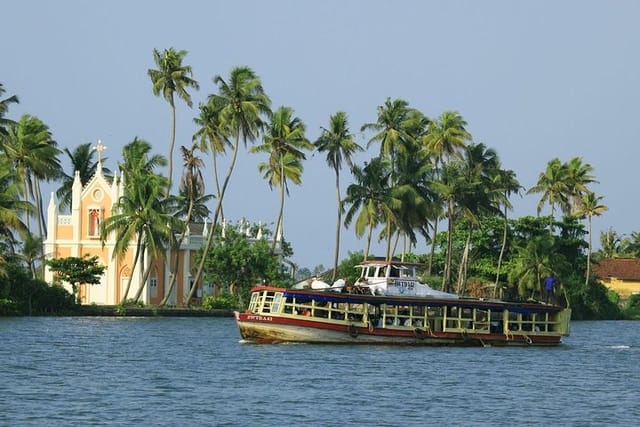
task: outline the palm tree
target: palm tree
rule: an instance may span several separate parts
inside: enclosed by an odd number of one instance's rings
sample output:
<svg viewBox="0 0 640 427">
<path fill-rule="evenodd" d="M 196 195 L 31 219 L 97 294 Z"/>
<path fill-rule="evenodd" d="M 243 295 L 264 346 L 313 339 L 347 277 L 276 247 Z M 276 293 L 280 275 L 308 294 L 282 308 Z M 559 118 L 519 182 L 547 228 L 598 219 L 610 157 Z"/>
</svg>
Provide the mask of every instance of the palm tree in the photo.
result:
<svg viewBox="0 0 640 427">
<path fill-rule="evenodd" d="M 153 84 L 152 89 L 155 96 L 162 94 L 163 98 L 168 102 L 171 108 L 172 120 L 170 143 L 168 158 L 168 176 L 167 195 L 171 191 L 173 150 L 175 142 L 176 116 L 175 103 L 175 95 L 182 99 L 190 108 L 192 105 L 192 99 L 187 90 L 189 87 L 199 91 L 199 85 L 197 81 L 192 78 L 192 67 L 189 65 L 183 65 L 182 62 L 188 52 L 184 50 L 177 51 L 173 48 L 168 48 L 161 53 L 156 49 L 153 50 L 153 56 L 157 69 L 149 69 L 148 74 Z"/>
<path fill-rule="evenodd" d="M 0 138 L 8 135 L 7 127 L 15 124 L 16 123 L 12 120 L 5 118 L 5 116 L 9 109 L 9 105 L 15 103 L 19 103 L 19 98 L 15 95 L 13 95 L 4 99 L 0 99 Z M 7 91 L 4 88 L 2 83 L 0 83 L 0 97 Z"/>
<path fill-rule="evenodd" d="M 522 188 L 517 179 L 515 173 L 511 170 L 506 170 L 499 168 L 494 178 L 494 183 L 496 190 L 496 195 L 498 203 L 502 205 L 503 209 L 503 233 L 500 252 L 497 265 L 496 279 L 495 281 L 493 297 L 496 298 L 502 263 L 507 241 L 508 225 L 508 211 L 513 208 L 509 198 L 511 194 L 519 192 Z"/>
<path fill-rule="evenodd" d="M 133 277 L 133 273 L 138 265 L 141 257 L 148 251 L 151 256 L 147 269 L 142 261 L 140 267 L 143 279 L 134 300 L 138 300 L 146 282 L 153 260 L 163 253 L 166 243 L 174 229 L 178 229 L 179 225 L 178 219 L 166 212 L 161 197 L 166 192 L 167 179 L 153 173 L 154 167 L 166 165 L 166 161 L 163 156 L 157 155 L 150 156 L 151 146 L 148 142 L 137 138 L 123 148 L 123 162 L 120 166 L 125 183 L 123 196 L 117 201 L 112 215 L 101 223 L 100 237 L 104 247 L 107 236 L 112 232 L 116 233 L 116 240 L 113 253 L 114 258 L 123 256 L 129 249 L 131 241 L 135 238 L 136 244 L 136 249 L 129 279 L 120 303 L 126 302 Z"/>
<path fill-rule="evenodd" d="M 551 219 L 554 219 L 556 205 L 560 206 L 561 209 L 565 209 L 569 205 L 568 200 L 568 195 L 570 188 L 567 175 L 567 168 L 563 166 L 559 159 L 555 158 L 548 162 L 547 166 L 545 171 L 539 175 L 537 183 L 528 190 L 526 194 L 542 193 L 542 196 L 537 205 L 537 215 L 539 216 L 542 209 L 545 203 L 549 203 L 551 210 Z"/>
<path fill-rule="evenodd" d="M 601 232 L 600 237 L 600 242 L 601 246 L 600 253 L 602 258 L 611 258 L 619 254 L 621 250 L 622 237 L 614 230 L 610 227 L 607 231 Z"/>
<path fill-rule="evenodd" d="M 184 217 L 175 214 L 175 218 L 185 218 L 180 236 L 176 239 L 172 239 L 172 248 L 174 251 L 174 257 L 173 264 L 170 264 L 171 272 L 171 278 L 169 286 L 165 293 L 164 297 L 160 304 L 162 306 L 166 304 L 176 283 L 180 258 L 179 253 L 180 247 L 188 231 L 193 217 L 194 207 L 196 202 L 204 191 L 204 180 L 201 170 L 205 164 L 201 158 L 195 155 L 196 145 L 192 145 L 190 150 L 183 146 L 180 147 L 181 154 L 183 159 L 183 165 L 184 171 L 180 183 L 180 192 L 185 196 L 180 198 L 182 206 L 186 205 L 186 213 Z"/>
<path fill-rule="evenodd" d="M 0 157 L 0 235 L 9 245 L 12 252 L 15 252 L 14 245 L 16 240 L 14 234 L 16 232 L 25 239 L 28 234 L 28 228 L 21 218 L 22 213 L 33 210 L 33 205 L 30 203 L 21 199 L 21 189 L 20 182 L 15 170 L 11 166 L 7 159 Z"/>
<path fill-rule="evenodd" d="M 59 178 L 61 167 L 58 157 L 60 151 L 57 147 L 57 143 L 53 140 L 49 127 L 36 117 L 24 114 L 17 123 L 9 128 L 9 132 L 0 145 L 6 157 L 16 171 L 22 183 L 21 190 L 24 201 L 32 200 L 36 210 L 36 216 L 39 233 L 38 237 L 43 237 L 46 233 L 46 225 L 44 221 L 44 214 L 40 184 L 41 179 L 48 181 Z M 28 214 L 24 222 L 28 227 L 30 222 Z"/>
<path fill-rule="evenodd" d="M 260 78 L 248 67 L 234 67 L 231 71 L 229 79 L 225 80 L 220 76 L 215 76 L 214 81 L 218 86 L 219 93 L 210 95 L 209 101 L 219 113 L 220 128 L 224 130 L 223 135 L 227 135 L 234 140 L 231 157 L 227 172 L 218 196 L 211 231 L 208 235 L 204 250 L 205 254 L 209 252 L 215 235 L 214 231 L 222 208 L 223 199 L 234 168 L 241 140 L 246 145 L 247 141 L 255 142 L 264 125 L 262 117 L 270 114 L 270 99 L 264 92 Z M 198 286 L 203 273 L 206 256 L 202 256 L 194 280 L 194 284 L 184 304 L 189 304 Z"/>
<path fill-rule="evenodd" d="M 287 181 L 300 185 L 303 168 L 301 161 L 307 159 L 303 151 L 313 149 L 313 145 L 309 142 L 305 135 L 306 127 L 300 118 L 294 116 L 294 111 L 289 107 L 281 106 L 271 116 L 263 137 L 263 144 L 252 147 L 251 152 L 262 152 L 270 154 L 268 161 L 260 163 L 258 167 L 264 178 L 268 180 L 270 188 L 277 186 L 280 190 L 280 203 L 272 249 L 275 250 L 277 240 L 283 235 L 283 217 L 285 193 L 289 194 Z"/>
<path fill-rule="evenodd" d="M 367 149 L 376 142 L 380 142 L 380 155 L 390 160 L 391 169 L 393 173 L 389 178 L 392 179 L 396 169 L 395 160 L 398 152 L 407 151 L 410 141 L 410 135 L 407 131 L 407 121 L 411 110 L 407 101 L 400 99 L 392 100 L 388 97 L 383 106 L 378 106 L 378 117 L 376 123 L 369 123 L 365 124 L 361 127 L 361 131 L 372 130 L 376 132 L 367 145 Z"/>
<path fill-rule="evenodd" d="M 512 267 L 509 273 L 509 281 L 518 286 L 518 295 L 522 298 L 529 297 L 534 298 L 536 291 L 543 295 L 543 278 L 550 275 L 554 275 L 553 262 L 553 257 L 559 256 L 553 252 L 553 240 L 550 234 L 533 237 L 533 238 L 526 241 L 524 245 L 516 248 Z M 531 294 L 527 295 L 528 290 Z"/>
<path fill-rule="evenodd" d="M 347 187 L 346 195 L 342 205 L 349 206 L 346 212 L 344 223 L 347 228 L 355 217 L 355 234 L 359 239 L 367 230 L 367 240 L 364 255 L 364 260 L 368 259 L 373 230 L 375 226 L 392 215 L 392 207 L 389 180 L 391 173 L 390 160 L 380 157 L 376 157 L 362 167 L 354 166 L 352 173 L 355 182 Z"/>
<path fill-rule="evenodd" d="M 349 129 L 347 113 L 340 111 L 329 117 L 329 127 L 321 129 L 321 134 L 314 144 L 318 152 L 326 152 L 326 161 L 329 167 L 333 169 L 335 173 L 335 179 L 337 203 L 337 216 L 335 245 L 334 264 L 332 277 L 332 281 L 335 281 L 337 272 L 339 256 L 340 240 L 340 233 L 342 225 L 342 200 L 340 188 L 340 172 L 344 160 L 350 168 L 353 168 L 352 156 L 358 151 L 363 151 L 363 148 L 354 141 L 354 136 Z"/>
<path fill-rule="evenodd" d="M 587 191 L 580 200 L 580 203 L 577 208 L 576 215 L 579 216 L 586 217 L 588 222 L 588 241 L 587 264 L 585 286 L 588 285 L 590 276 L 590 270 L 592 247 L 592 217 L 602 215 L 609 208 L 605 205 L 599 203 L 604 198 L 601 196 L 596 196 L 592 191 Z"/>
<path fill-rule="evenodd" d="M 466 129 L 467 123 L 461 115 L 456 111 L 447 111 L 442 113 L 438 119 L 430 122 L 428 129 L 422 140 L 423 147 L 431 155 L 435 158 L 436 171 L 438 166 L 443 163 L 444 159 L 452 156 L 456 156 L 460 155 L 461 150 L 465 147 L 467 142 L 471 140 L 471 135 Z"/>
<path fill-rule="evenodd" d="M 574 157 L 563 165 L 566 169 L 568 190 L 568 197 L 570 201 L 569 211 L 565 213 L 572 213 L 578 209 L 581 202 L 582 196 L 588 192 L 587 184 L 598 182 L 592 174 L 593 168 L 590 164 L 584 164 L 581 157 Z"/>
<path fill-rule="evenodd" d="M 435 172 L 435 179 L 441 179 L 441 167 L 445 159 L 455 156 L 459 157 L 461 151 L 472 138 L 470 133 L 466 129 L 467 123 L 461 115 L 456 111 L 445 111 L 435 120 L 430 122 L 426 132 L 423 136 L 421 141 L 423 149 L 429 157 L 434 158 Z M 428 270 L 430 275 L 432 262 L 435 250 L 435 244 L 438 227 L 438 223 L 444 210 L 442 207 L 434 205 L 432 209 L 434 223 Z M 433 202 L 437 202 L 436 198 Z"/>
<path fill-rule="evenodd" d="M 224 128 L 221 123 L 220 112 L 222 105 L 216 105 L 211 98 L 206 104 L 199 104 L 199 116 L 194 119 L 194 123 L 199 126 L 193 136 L 193 141 L 197 143 L 197 147 L 204 153 L 211 151 L 211 155 L 213 168 L 212 169 L 216 193 L 216 197 L 220 200 L 221 191 L 218 174 L 217 161 L 218 154 L 224 154 L 227 147 L 232 147 L 232 144 L 227 134 L 228 129 Z M 224 221 L 224 212 L 221 204 L 220 212 L 221 220 Z"/>
<path fill-rule="evenodd" d="M 83 188 L 96 173 L 98 168 L 98 161 L 94 160 L 95 150 L 91 147 L 91 143 L 86 143 L 78 146 L 71 152 L 67 147 L 62 151 L 67 154 L 71 164 L 71 174 L 61 173 L 62 184 L 55 193 L 59 201 L 59 210 L 63 211 L 66 207 L 71 205 L 72 189 L 75 173 L 77 170 Z M 110 176 L 111 172 L 108 168 L 101 167 L 105 176 Z M 103 162 L 106 158 L 100 160 Z"/>
</svg>

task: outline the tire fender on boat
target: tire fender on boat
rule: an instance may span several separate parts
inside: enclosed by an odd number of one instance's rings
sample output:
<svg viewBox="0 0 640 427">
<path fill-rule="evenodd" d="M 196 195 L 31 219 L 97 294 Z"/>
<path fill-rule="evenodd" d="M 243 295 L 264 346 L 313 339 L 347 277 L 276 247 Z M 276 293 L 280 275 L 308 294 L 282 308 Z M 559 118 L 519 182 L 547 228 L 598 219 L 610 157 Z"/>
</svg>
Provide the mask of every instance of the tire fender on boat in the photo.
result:
<svg viewBox="0 0 640 427">
<path fill-rule="evenodd" d="M 353 338 L 357 338 L 358 337 L 358 333 L 357 329 L 353 323 L 350 323 L 348 327 L 348 331 L 349 335 Z"/>
<path fill-rule="evenodd" d="M 414 331 L 414 336 L 419 339 L 423 341 L 426 337 L 426 331 L 420 328 L 415 328 Z"/>
</svg>

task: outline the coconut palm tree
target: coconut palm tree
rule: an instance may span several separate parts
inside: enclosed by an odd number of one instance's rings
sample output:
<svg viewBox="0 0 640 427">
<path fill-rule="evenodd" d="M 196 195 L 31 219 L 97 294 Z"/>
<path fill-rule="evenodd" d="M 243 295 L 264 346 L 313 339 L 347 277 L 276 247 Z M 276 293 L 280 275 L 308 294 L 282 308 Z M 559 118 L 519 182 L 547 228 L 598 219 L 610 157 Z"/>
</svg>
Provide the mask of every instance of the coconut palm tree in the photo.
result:
<svg viewBox="0 0 640 427">
<path fill-rule="evenodd" d="M 100 237 L 104 247 L 107 237 L 111 232 L 116 234 L 113 258 L 122 257 L 129 250 L 132 239 L 136 241 L 134 258 L 128 282 L 120 303 L 127 300 L 135 269 L 139 266 L 142 273 L 142 280 L 137 294 L 134 299 L 138 300 L 146 282 L 153 260 L 163 253 L 167 242 L 173 231 L 179 227 L 179 220 L 165 210 L 163 203 L 167 202 L 162 196 L 166 193 L 167 179 L 154 173 L 154 168 L 166 165 L 166 159 L 159 155 L 150 155 L 151 145 L 146 141 L 136 138 L 123 148 L 123 162 L 120 167 L 125 184 L 123 196 L 119 199 L 114 207 L 113 214 L 101 223 Z M 147 250 L 151 257 L 146 268 L 144 261 L 140 262 Z"/>
<path fill-rule="evenodd" d="M 10 104 L 15 104 L 19 103 L 19 99 L 15 94 L 4 99 L 0 99 L 0 139 L 8 134 L 7 127 L 16 123 L 12 120 L 8 119 L 5 116 L 8 111 Z M 2 83 L 0 83 L 0 98 L 6 91 Z"/>
<path fill-rule="evenodd" d="M 517 286 L 518 294 L 521 298 L 531 297 L 535 297 L 536 292 L 543 296 L 543 278 L 554 274 L 553 257 L 560 256 L 554 253 L 553 246 L 553 240 L 551 234 L 547 234 L 534 237 L 528 240 L 521 246 L 516 247 L 512 267 L 509 273 L 509 281 Z"/>
<path fill-rule="evenodd" d="M 222 134 L 227 135 L 233 140 L 233 148 L 227 172 L 218 196 L 211 231 L 208 236 L 205 244 L 204 253 L 208 253 L 211 247 L 215 233 L 214 232 L 222 208 L 222 204 L 227 187 L 234 169 L 241 140 L 246 145 L 248 141 L 252 142 L 257 139 L 264 126 L 263 117 L 271 114 L 270 106 L 271 101 L 264 91 L 260 78 L 248 67 L 234 67 L 231 71 L 229 79 L 226 80 L 220 76 L 214 77 L 214 83 L 218 85 L 218 94 L 211 94 L 208 101 L 213 104 L 214 110 L 219 111 L 220 128 L 224 130 Z M 184 304 L 189 304 L 198 286 L 203 273 L 206 257 L 202 256 L 194 280 L 194 284 Z"/>
<path fill-rule="evenodd" d="M 364 254 L 364 260 L 368 259 L 373 229 L 379 224 L 384 221 L 393 214 L 392 209 L 394 205 L 391 201 L 391 189 L 389 182 L 391 171 L 390 160 L 380 157 L 376 157 L 362 167 L 354 166 L 352 173 L 355 182 L 347 187 L 346 194 L 342 204 L 348 207 L 345 216 L 344 223 L 347 228 L 355 217 L 355 234 L 359 239 L 367 230 L 367 239 Z"/>
<path fill-rule="evenodd" d="M 498 203 L 503 206 L 503 232 L 500 253 L 498 259 L 496 277 L 493 296 L 495 299 L 497 292 L 501 270 L 502 262 L 507 242 L 508 226 L 508 211 L 512 209 L 512 205 L 509 199 L 512 194 L 517 193 L 522 189 L 522 187 L 516 178 L 515 172 L 511 170 L 505 170 L 498 167 L 498 170 L 494 177 L 494 183 L 496 191 L 495 195 L 496 195 Z"/>
<path fill-rule="evenodd" d="M 335 281 L 337 272 L 339 256 L 340 240 L 340 233 L 342 225 L 342 213 L 343 213 L 341 192 L 340 187 L 340 171 L 342 168 L 343 161 L 351 168 L 353 168 L 353 162 L 352 158 L 355 153 L 364 149 L 354 140 L 354 136 L 349 129 L 347 113 L 340 111 L 329 117 L 329 124 L 327 128 L 321 128 L 321 134 L 314 144 L 318 152 L 326 153 L 326 161 L 329 167 L 333 169 L 335 173 L 335 179 L 337 203 L 337 216 L 334 259 L 332 281 Z"/>
<path fill-rule="evenodd" d="M 21 199 L 21 187 L 19 178 L 7 159 L 0 157 L 0 235 L 4 241 L 8 243 L 10 250 L 15 253 L 15 249 L 14 245 L 16 241 L 15 232 L 24 239 L 28 234 L 28 228 L 21 218 L 23 212 L 33 210 L 33 205 Z"/>
<path fill-rule="evenodd" d="M 542 196 L 537 205 L 537 215 L 539 216 L 545 203 L 549 203 L 551 210 L 551 219 L 554 219 L 556 205 L 563 209 L 569 206 L 568 195 L 570 192 L 570 186 L 567 174 L 567 168 L 563 166 L 559 159 L 555 158 L 548 162 L 546 169 L 539 175 L 537 183 L 528 190 L 526 194 L 542 193 Z"/>
<path fill-rule="evenodd" d="M 264 178 L 268 181 L 270 188 L 279 187 L 280 203 L 272 247 L 275 251 L 277 240 L 283 235 L 283 219 L 285 194 L 289 194 L 288 181 L 297 185 L 301 184 L 301 176 L 303 171 L 302 160 L 306 160 L 305 150 L 312 150 L 313 146 L 305 136 L 306 127 L 299 117 L 294 116 L 294 111 L 289 107 L 282 106 L 272 114 L 263 136 L 263 143 L 252 147 L 251 152 L 256 153 L 261 152 L 269 154 L 268 161 L 259 163 L 258 167 Z"/>
<path fill-rule="evenodd" d="M 171 245 L 174 252 L 174 258 L 173 262 L 170 266 L 171 270 L 170 283 L 160 304 L 162 307 L 167 303 L 177 280 L 177 276 L 180 258 L 180 247 L 186 235 L 192 221 L 194 209 L 197 200 L 202 198 L 204 190 L 204 179 L 201 171 L 204 165 L 202 159 L 195 154 L 198 145 L 192 145 L 189 149 L 183 146 L 180 147 L 181 154 L 183 159 L 183 173 L 180 183 L 180 192 L 183 197 L 178 198 L 180 209 L 177 211 L 183 211 L 186 204 L 186 212 L 184 216 L 174 213 L 176 218 L 184 219 L 182 230 L 179 237 L 171 240 Z M 211 195 L 207 197 L 211 200 Z"/>
<path fill-rule="evenodd" d="M 68 157 L 71 163 L 71 173 L 69 174 L 62 172 L 61 176 L 62 184 L 55 193 L 59 201 L 59 209 L 61 212 L 67 207 L 71 205 L 72 189 L 76 170 L 79 174 L 80 180 L 83 187 L 87 184 L 90 179 L 95 175 L 98 167 L 98 161 L 94 159 L 95 149 L 91 147 L 91 143 L 86 143 L 78 146 L 71 152 L 67 147 L 63 151 Z M 103 174 L 107 177 L 111 176 L 111 172 L 108 168 L 102 167 Z M 104 157 L 102 161 L 107 160 Z"/>
<path fill-rule="evenodd" d="M 44 221 L 44 214 L 40 184 L 41 180 L 50 181 L 60 177 L 61 166 L 58 157 L 60 153 L 47 125 L 35 116 L 23 115 L 19 121 L 8 129 L 8 134 L 0 143 L 0 147 L 16 171 L 22 183 L 22 195 L 24 201 L 33 201 L 39 233 L 38 236 L 42 238 L 46 233 L 46 225 Z M 30 225 L 29 214 L 26 215 L 25 224 Z"/>
<path fill-rule="evenodd" d="M 371 130 L 375 132 L 367 144 L 367 149 L 375 143 L 380 143 L 380 155 L 390 160 L 391 168 L 393 172 L 389 179 L 393 179 L 396 168 L 395 164 L 397 152 L 406 151 L 409 146 L 410 139 L 410 135 L 407 131 L 407 121 L 411 110 L 407 101 L 400 99 L 392 100 L 388 97 L 383 106 L 378 106 L 378 117 L 376 123 L 366 123 L 361 127 L 361 131 Z"/>
<path fill-rule="evenodd" d="M 574 157 L 564 164 L 566 169 L 568 192 L 567 196 L 570 202 L 569 210 L 564 212 L 570 214 L 578 210 L 581 203 L 582 196 L 588 192 L 587 185 L 591 183 L 597 183 L 594 176 L 592 174 L 593 168 L 589 163 L 584 164 L 582 158 L 578 157 Z"/>
<path fill-rule="evenodd" d="M 467 123 L 461 115 L 456 111 L 444 111 L 436 120 L 430 121 L 429 125 L 421 140 L 421 146 L 428 156 L 434 159 L 435 171 L 435 179 L 441 179 L 441 167 L 445 160 L 454 157 L 461 157 L 461 151 L 472 138 L 470 133 L 466 129 Z M 430 275 L 435 248 L 435 244 L 439 220 L 443 215 L 446 208 L 435 205 L 432 206 L 433 222 L 433 231 L 428 270 Z"/>
<path fill-rule="evenodd" d="M 193 142 L 197 143 L 198 149 L 205 153 L 211 152 L 213 178 L 215 183 L 216 197 L 220 200 L 221 190 L 218 174 L 217 159 L 219 154 L 224 154 L 227 148 L 232 148 L 232 144 L 227 133 L 228 129 L 224 128 L 221 123 L 220 112 L 222 105 L 216 105 L 211 98 L 206 104 L 199 104 L 199 116 L 193 119 L 198 128 L 193 136 Z M 220 212 L 221 220 L 224 221 L 224 211 L 221 204 Z"/>
<path fill-rule="evenodd" d="M 162 96 L 169 104 L 171 108 L 172 121 L 170 143 L 168 157 L 168 176 L 167 195 L 171 191 L 173 150 L 175 142 L 176 119 L 175 98 L 176 95 L 186 103 L 190 108 L 192 105 L 192 99 L 187 89 L 192 88 L 199 91 L 199 85 L 197 81 L 192 78 L 192 67 L 189 65 L 183 65 L 182 61 L 188 53 L 185 49 L 177 51 L 173 48 L 168 48 L 161 53 L 156 49 L 153 50 L 153 56 L 157 69 L 149 69 L 148 74 L 152 82 L 152 88 L 154 96 Z"/>
<path fill-rule="evenodd" d="M 582 197 L 576 211 L 576 215 L 580 217 L 586 217 L 588 222 L 588 243 L 587 262 L 585 286 L 589 283 L 591 263 L 592 245 L 592 217 L 602 215 L 609 208 L 605 205 L 599 203 L 604 198 L 601 196 L 596 196 L 594 192 L 587 191 Z"/>
</svg>

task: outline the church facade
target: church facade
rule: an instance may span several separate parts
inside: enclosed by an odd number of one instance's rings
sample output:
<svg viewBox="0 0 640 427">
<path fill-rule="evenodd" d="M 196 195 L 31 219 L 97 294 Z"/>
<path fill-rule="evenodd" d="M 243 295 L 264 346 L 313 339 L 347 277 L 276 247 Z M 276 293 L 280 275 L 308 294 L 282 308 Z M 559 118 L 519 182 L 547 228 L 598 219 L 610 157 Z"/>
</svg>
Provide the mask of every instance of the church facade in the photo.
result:
<svg viewBox="0 0 640 427">
<path fill-rule="evenodd" d="M 115 305 L 121 303 L 130 277 L 131 286 L 127 294 L 127 299 L 134 297 L 142 285 L 142 274 L 141 261 L 134 267 L 133 262 L 136 245 L 135 239 L 130 242 L 128 251 L 122 257 L 114 256 L 115 234 L 111 233 L 103 243 L 100 238 L 100 223 L 110 216 L 124 189 L 122 180 L 116 176 L 110 180 L 103 175 L 100 159 L 96 173 L 86 185 L 82 186 L 79 173 L 75 173 L 70 214 L 64 215 L 60 214 L 54 194 L 52 192 L 47 212 L 48 234 L 44 243 L 46 258 L 97 256 L 100 264 L 107 266 L 99 284 L 79 286 L 79 297 L 82 304 Z M 190 291 L 197 266 L 195 262 L 195 254 L 202 246 L 207 235 L 207 223 L 192 225 L 179 250 L 179 261 L 176 281 L 168 301 L 168 305 L 181 305 Z M 167 252 L 165 256 L 154 261 L 151 267 L 151 272 L 141 294 L 140 301 L 146 304 L 160 304 L 170 285 L 171 273 L 167 259 L 173 260 L 175 255 Z M 206 285 L 198 290 L 197 297 L 214 292 L 213 285 Z M 45 282 L 55 283 L 56 279 L 48 267 L 45 272 Z M 143 261 L 148 265 L 149 255 L 144 253 Z M 71 291 L 71 285 L 67 283 L 61 284 Z"/>
</svg>

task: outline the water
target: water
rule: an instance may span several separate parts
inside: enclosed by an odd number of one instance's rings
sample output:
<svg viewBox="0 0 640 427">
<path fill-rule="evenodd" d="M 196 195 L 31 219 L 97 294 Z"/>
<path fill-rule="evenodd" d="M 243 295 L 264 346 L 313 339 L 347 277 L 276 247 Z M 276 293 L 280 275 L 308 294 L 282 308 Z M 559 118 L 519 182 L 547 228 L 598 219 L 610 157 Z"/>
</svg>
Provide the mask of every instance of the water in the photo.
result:
<svg viewBox="0 0 640 427">
<path fill-rule="evenodd" d="M 180 426 L 223 425 L 233 426 L 330 425 L 515 425 L 637 425 L 640 420 L 640 322 L 573 322 L 571 337 L 565 337 L 563 346 L 552 348 L 447 348 L 308 345 L 257 345 L 241 343 L 232 318 L 39 318 L 0 318 L 0 426 Z"/>
</svg>

